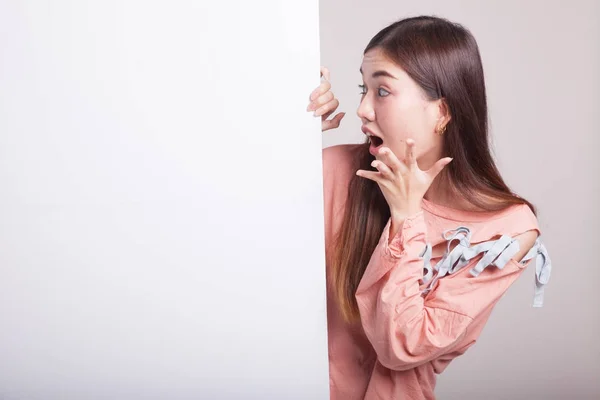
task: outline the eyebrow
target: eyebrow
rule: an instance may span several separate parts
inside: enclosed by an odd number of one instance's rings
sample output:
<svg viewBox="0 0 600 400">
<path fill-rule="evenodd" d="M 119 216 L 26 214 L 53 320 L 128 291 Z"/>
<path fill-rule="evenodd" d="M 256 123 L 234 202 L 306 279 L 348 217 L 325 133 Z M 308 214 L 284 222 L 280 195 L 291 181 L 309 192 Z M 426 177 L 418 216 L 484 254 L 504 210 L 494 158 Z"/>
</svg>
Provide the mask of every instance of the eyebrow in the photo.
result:
<svg viewBox="0 0 600 400">
<path fill-rule="evenodd" d="M 376 78 L 381 76 L 386 77 L 387 77 L 398 80 L 396 79 L 399 79 L 395 77 L 388 72 L 384 70 L 377 70 L 379 71 L 375 71 L 372 75 L 372 78 Z M 362 67 L 360 69 L 360 73 L 363 74 Z"/>
</svg>

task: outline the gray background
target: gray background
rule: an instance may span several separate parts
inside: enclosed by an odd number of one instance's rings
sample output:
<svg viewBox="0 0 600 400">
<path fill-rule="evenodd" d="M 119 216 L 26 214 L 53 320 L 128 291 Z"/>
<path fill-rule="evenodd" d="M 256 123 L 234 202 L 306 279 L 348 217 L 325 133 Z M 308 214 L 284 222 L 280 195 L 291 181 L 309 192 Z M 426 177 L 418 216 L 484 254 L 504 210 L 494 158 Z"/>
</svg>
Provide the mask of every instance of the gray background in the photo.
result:
<svg viewBox="0 0 600 400">
<path fill-rule="evenodd" d="M 115 0 L 91 1 L 0 0 L 0 400 L 277 399 L 324 399 L 328 397 L 323 218 L 320 122 L 305 111 L 309 92 L 319 84 L 318 2 L 269 0 L 224 2 Z M 285 91 L 273 90 L 284 81 Z"/>
<path fill-rule="evenodd" d="M 338 130 L 324 132 L 323 147 L 341 143 L 358 143 L 364 140 L 356 112 L 360 98 L 358 84 L 362 83 L 359 71 L 363 50 L 371 37 L 388 24 L 402 17 L 423 14 L 434 14 L 463 24 L 472 31 L 480 47 L 487 84 L 493 144 L 499 168 L 511 188 L 538 206 L 543 239 L 552 257 L 553 269 L 543 309 L 532 309 L 534 269 L 530 268 L 499 303 L 476 345 L 460 358 L 456 359 L 440 377 L 437 393 L 441 400 L 600 399 L 599 283 L 600 271 L 597 259 L 599 220 L 599 172 L 600 123 L 598 119 L 600 83 L 600 1 L 464 1 L 320 0 L 321 62 L 330 69 L 333 91 L 340 100 L 340 111 L 348 112 Z"/>
</svg>

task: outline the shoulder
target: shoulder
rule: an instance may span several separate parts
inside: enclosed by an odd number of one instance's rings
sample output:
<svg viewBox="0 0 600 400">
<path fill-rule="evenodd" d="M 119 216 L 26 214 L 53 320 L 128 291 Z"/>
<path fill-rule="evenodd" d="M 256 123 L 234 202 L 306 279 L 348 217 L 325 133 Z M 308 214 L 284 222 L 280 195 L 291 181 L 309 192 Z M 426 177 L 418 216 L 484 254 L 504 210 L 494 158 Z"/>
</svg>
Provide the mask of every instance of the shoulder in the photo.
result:
<svg viewBox="0 0 600 400">
<path fill-rule="evenodd" d="M 323 174 L 324 207 L 325 227 L 325 242 L 328 255 L 335 235 L 339 230 L 342 223 L 348 192 L 348 188 L 354 174 L 357 156 L 360 150 L 360 145 L 348 144 L 330 146 L 322 150 Z"/>
<path fill-rule="evenodd" d="M 470 230 L 470 243 L 497 242 L 497 246 L 507 246 L 511 244 L 506 250 L 510 250 L 506 255 L 512 253 L 511 258 L 517 261 L 521 260 L 535 244 L 537 239 L 541 235 L 537 217 L 527 204 L 524 203 L 520 204 L 512 204 L 499 211 L 478 213 L 467 212 L 460 214 L 465 216 L 472 220 L 462 224 Z M 443 229 L 453 228 L 448 224 L 444 224 Z M 461 219 L 457 216 L 454 220 L 454 224 Z"/>
<path fill-rule="evenodd" d="M 340 145 L 331 146 L 322 150 L 323 172 L 325 186 L 332 185 L 338 185 L 347 186 L 355 171 L 357 156 L 360 151 L 361 145 L 357 144 L 342 144 Z"/>
<path fill-rule="evenodd" d="M 515 253 L 512 259 L 518 262 L 524 257 L 535 244 L 536 241 L 540 235 L 540 230 L 537 217 L 527 204 L 520 204 L 512 206 L 504 219 L 503 223 L 506 224 L 505 227 L 510 228 L 507 233 L 511 235 L 513 240 L 517 241 L 519 250 Z"/>
<path fill-rule="evenodd" d="M 358 169 L 356 161 L 361 153 L 361 145 L 351 144 L 343 144 L 329 147 L 323 149 L 323 185 L 326 226 L 330 229 L 337 228 L 341 222 L 348 196 L 348 189 L 351 181 L 355 174 L 356 169 Z"/>
<path fill-rule="evenodd" d="M 530 230 L 517 235 L 513 238 L 519 242 L 519 249 L 516 253 L 512 258 L 514 260 L 518 262 L 521 261 L 534 245 L 539 235 L 536 230 Z"/>
<path fill-rule="evenodd" d="M 328 147 L 322 150 L 323 166 L 325 170 L 330 170 L 339 169 L 336 167 L 350 166 L 355 158 L 356 154 L 360 149 L 361 145 L 357 144 L 341 144 Z"/>
</svg>

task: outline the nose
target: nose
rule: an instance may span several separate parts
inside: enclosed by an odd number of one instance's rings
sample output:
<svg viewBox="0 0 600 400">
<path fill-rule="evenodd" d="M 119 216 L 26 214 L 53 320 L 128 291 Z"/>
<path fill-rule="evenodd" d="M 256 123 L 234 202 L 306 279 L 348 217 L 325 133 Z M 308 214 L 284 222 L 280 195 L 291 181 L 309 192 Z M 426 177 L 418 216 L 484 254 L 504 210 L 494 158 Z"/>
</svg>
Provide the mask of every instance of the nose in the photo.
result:
<svg viewBox="0 0 600 400">
<path fill-rule="evenodd" d="M 364 124 L 365 120 L 370 121 L 374 121 L 375 117 L 374 109 L 373 108 L 369 100 L 368 99 L 368 95 L 365 95 L 361 100 L 359 106 L 357 110 L 357 114 L 359 118 L 363 121 Z"/>
</svg>

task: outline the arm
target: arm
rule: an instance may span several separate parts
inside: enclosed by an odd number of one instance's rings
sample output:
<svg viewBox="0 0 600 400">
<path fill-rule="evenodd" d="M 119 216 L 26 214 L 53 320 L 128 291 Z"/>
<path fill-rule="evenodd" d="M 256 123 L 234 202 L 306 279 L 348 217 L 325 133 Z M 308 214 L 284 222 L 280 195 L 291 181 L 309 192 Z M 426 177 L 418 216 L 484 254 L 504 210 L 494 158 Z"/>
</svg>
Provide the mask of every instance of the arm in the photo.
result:
<svg viewBox="0 0 600 400">
<path fill-rule="evenodd" d="M 391 220 L 386 227 L 361 280 L 356 295 L 364 331 L 376 351 L 380 363 L 389 369 L 406 370 L 435 359 L 461 345 L 472 322 L 488 312 L 526 267 L 513 262 L 510 268 L 489 267 L 476 277 L 468 273 L 481 257 L 476 257 L 450 279 L 441 279 L 425 298 L 421 295 L 420 282 L 423 278 L 423 260 L 419 255 L 426 246 L 427 235 L 423 212 L 421 211 L 404 220 L 399 227 L 398 233 L 390 239 Z M 511 260 L 520 260 L 534 243 L 538 234 L 534 229 L 516 237 L 521 247 Z"/>
</svg>

